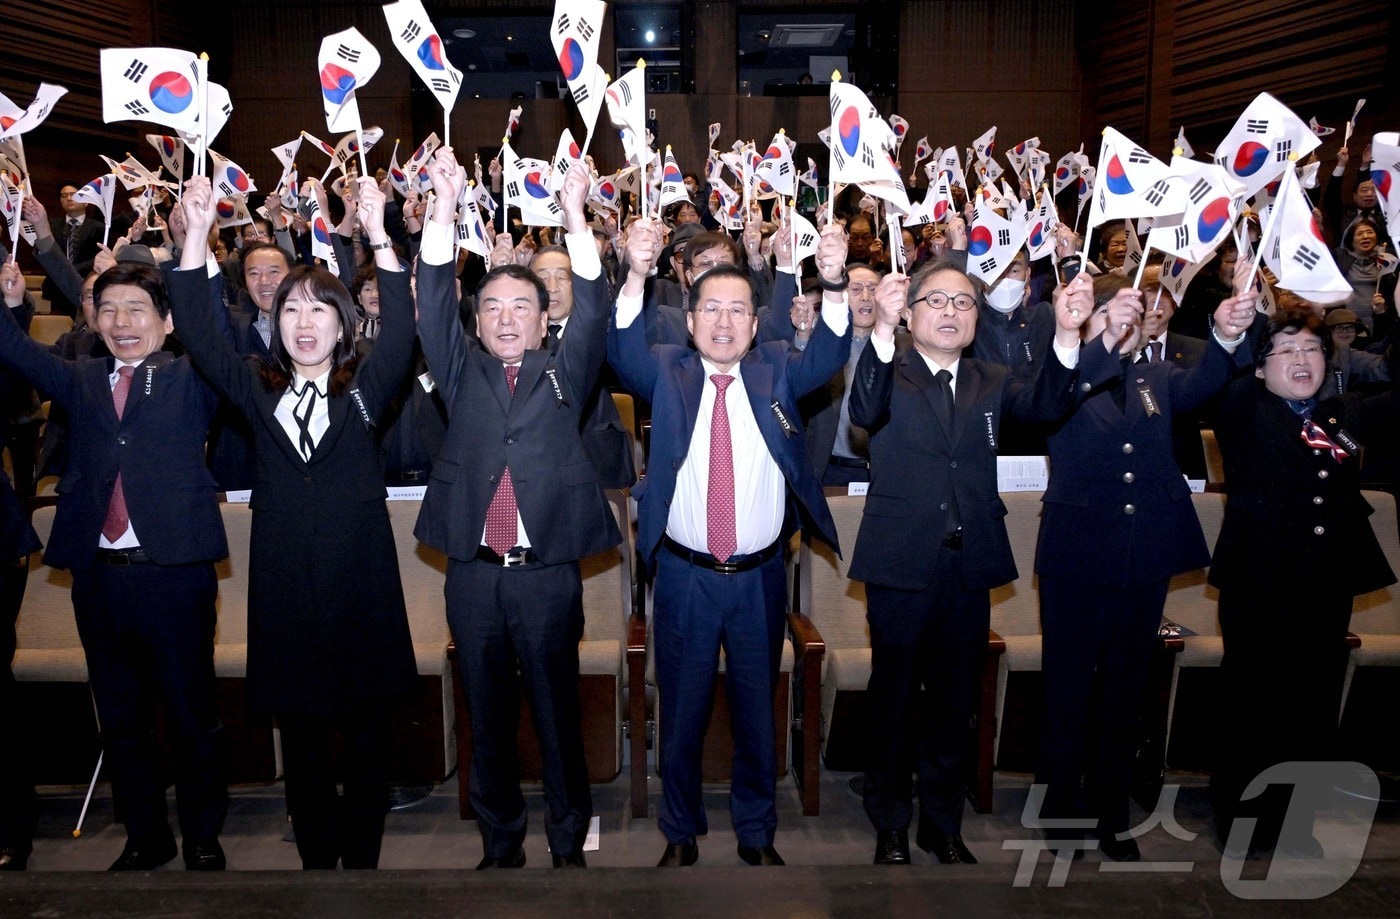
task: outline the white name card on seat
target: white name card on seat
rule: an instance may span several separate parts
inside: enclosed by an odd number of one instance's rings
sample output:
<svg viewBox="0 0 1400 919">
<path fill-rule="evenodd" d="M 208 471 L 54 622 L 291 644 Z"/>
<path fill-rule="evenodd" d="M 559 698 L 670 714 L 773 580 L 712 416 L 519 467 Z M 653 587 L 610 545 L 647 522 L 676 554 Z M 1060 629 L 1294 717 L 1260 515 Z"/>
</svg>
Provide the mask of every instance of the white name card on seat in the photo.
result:
<svg viewBox="0 0 1400 919">
<path fill-rule="evenodd" d="M 1048 464 L 1046 456 L 997 456 L 998 492 L 1045 491 L 1048 481 Z"/>
<path fill-rule="evenodd" d="M 848 496 L 865 496 L 868 492 L 869 486 L 869 482 L 852 482 L 848 484 Z"/>
<path fill-rule="evenodd" d="M 426 485 L 417 485 L 415 486 L 398 486 L 386 487 L 387 501 L 422 501 L 426 492 Z"/>
<path fill-rule="evenodd" d="M 241 490 L 232 490 L 225 492 L 225 502 L 232 504 L 240 503 L 244 504 L 249 503 L 251 494 L 251 489 L 245 489 Z"/>
</svg>

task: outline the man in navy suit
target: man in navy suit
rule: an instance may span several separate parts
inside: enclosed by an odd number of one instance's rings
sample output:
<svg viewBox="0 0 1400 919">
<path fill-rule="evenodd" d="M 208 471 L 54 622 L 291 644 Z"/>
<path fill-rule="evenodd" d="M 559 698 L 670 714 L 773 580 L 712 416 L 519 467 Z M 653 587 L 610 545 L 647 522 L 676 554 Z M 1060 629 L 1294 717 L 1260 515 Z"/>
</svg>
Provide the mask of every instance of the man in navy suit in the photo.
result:
<svg viewBox="0 0 1400 919">
<path fill-rule="evenodd" d="M 909 279 L 897 274 L 886 275 L 876 293 L 880 311 L 870 341 L 856 366 L 849 418 L 870 433 L 871 481 L 849 573 L 866 584 L 872 650 L 871 699 L 873 743 L 864 786 L 865 810 L 877 832 L 875 864 L 909 864 L 907 829 L 912 820 L 912 772 L 919 774 L 919 846 L 947 864 L 976 862 L 961 839 L 965 765 L 982 657 L 990 623 L 990 589 L 1016 579 L 1016 568 L 1004 522 L 1007 511 L 997 493 L 996 462 L 1001 417 L 1007 415 L 1029 422 L 1054 420 L 1071 406 L 1079 352 L 1079 327 L 1091 313 L 1086 280 L 1069 286 L 1083 295 L 1081 306 L 1057 306 L 1057 331 L 1035 374 L 1015 374 L 1004 366 L 961 356 L 976 332 L 978 303 L 973 283 L 957 263 L 938 260 Z M 902 318 L 907 322 L 912 346 L 897 352 L 894 334 Z M 921 684 L 929 712 L 915 733 L 915 706 Z"/>
<path fill-rule="evenodd" d="M 773 845 L 776 826 L 773 698 L 784 634 L 786 595 L 782 544 L 799 524 L 835 547 L 836 533 L 818 481 L 807 461 L 796 401 L 842 369 L 850 346 L 844 231 L 836 225 L 825 229 L 817 257 L 825 288 L 822 319 L 804 351 L 794 353 L 785 341 L 752 346 L 760 324 L 750 272 L 734 266 L 716 266 L 698 277 L 685 321 L 695 348 L 661 344 L 649 349 L 641 315 L 645 280 L 661 246 L 657 223 L 643 219 L 629 230 L 629 273 L 618 300 L 607 356 L 625 386 L 652 406 L 652 437 L 648 474 L 637 490 L 639 551 L 655 578 L 653 628 L 664 796 L 659 821 L 668 842 L 660 867 L 693 865 L 699 857 L 696 837 L 708 832 L 701 792 L 701 748 L 709 717 L 721 647 L 726 654 L 726 690 L 735 745 L 730 806 L 740 857 L 751 866 L 784 864 Z"/>
<path fill-rule="evenodd" d="M 442 147 L 429 168 L 438 201 L 425 228 L 418 268 L 419 331 L 425 357 L 450 415 L 443 445 L 434 463 L 415 535 L 447 555 L 446 612 L 462 668 L 473 734 L 470 797 L 478 817 L 485 852 L 477 869 L 523 867 L 527 811 L 521 791 L 516 748 L 521 691 L 527 692 L 541 752 L 548 809 L 547 833 L 554 867 L 586 867 L 582 847 L 593 814 L 582 737 L 578 681 L 578 646 L 584 627 L 579 560 L 617 545 L 622 538 L 579 430 L 604 359 L 609 295 L 583 209 L 589 178 L 581 165 L 570 171 L 561 192 L 574 300 L 568 332 L 553 351 L 544 348 L 549 295 L 540 279 L 520 265 L 498 265 L 483 278 L 475 297 L 477 337 L 467 337 L 459 319 L 456 289 L 454 208 L 466 180 L 449 147 Z"/>
<path fill-rule="evenodd" d="M 126 262 L 105 272 L 95 284 L 97 327 L 112 357 L 65 361 L 25 335 L 6 310 L 0 311 L 0 359 L 68 411 L 68 455 L 45 563 L 73 572 L 72 600 L 102 732 L 105 760 L 118 812 L 125 815 L 128 842 L 111 870 L 151 870 L 169 862 L 177 853 L 166 810 L 164 758 L 155 743 L 155 707 L 159 700 L 172 741 L 179 817 L 187 869 L 221 870 L 226 862 L 217 840 L 228 804 L 219 747 L 220 724 L 216 706 L 213 661 L 217 583 L 213 564 L 228 553 L 213 480 L 204 462 L 204 443 L 218 400 L 187 360 L 161 350 L 172 328 L 165 286 L 158 269 Z"/>
</svg>

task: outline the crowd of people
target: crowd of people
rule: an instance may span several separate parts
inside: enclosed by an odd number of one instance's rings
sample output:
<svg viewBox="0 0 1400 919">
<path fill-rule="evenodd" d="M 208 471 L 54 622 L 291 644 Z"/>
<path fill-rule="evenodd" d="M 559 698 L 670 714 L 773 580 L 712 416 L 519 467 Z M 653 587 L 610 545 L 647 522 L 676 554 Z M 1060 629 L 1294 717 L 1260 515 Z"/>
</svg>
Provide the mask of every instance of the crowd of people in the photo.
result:
<svg viewBox="0 0 1400 919">
<path fill-rule="evenodd" d="M 458 247 L 457 218 L 468 174 L 449 145 L 427 165 L 433 192 L 399 201 L 382 175 L 304 187 L 334 219 L 338 274 L 313 257 L 303 216 L 272 196 L 239 232 L 217 228 L 218 199 L 203 176 L 114 228 L 115 242 L 65 185 L 52 221 L 41 196 L 24 199 L 51 309 L 75 317 L 74 329 L 48 348 L 25 333 L 35 305 L 13 260 L 0 269 L 0 366 L 17 488 L 0 481 L 0 658 L 12 659 L 29 554 L 40 549 L 23 507 L 35 477 L 59 476 L 57 514 L 44 561 L 73 572 L 73 605 L 100 719 L 106 766 L 128 838 L 113 870 L 153 870 L 182 855 L 189 870 L 220 870 L 227 795 L 213 665 L 217 561 L 227 554 L 217 494 L 252 489 L 247 684 L 251 703 L 279 724 L 287 803 L 303 868 L 375 868 L 388 807 L 390 726 L 416 675 L 384 485 L 427 484 L 415 535 L 448 557 L 445 614 L 460 658 L 474 741 L 469 790 L 483 842 L 479 869 L 522 867 L 528 810 L 515 749 L 522 692 L 539 736 L 552 864 L 581 868 L 592 809 L 581 729 L 577 648 L 584 629 L 579 561 L 622 541 L 604 489 L 632 488 L 639 558 L 652 585 L 664 868 L 695 865 L 708 826 L 701 791 L 702 748 L 722 655 L 735 752 L 729 804 L 739 858 L 750 865 L 778 865 L 773 703 L 789 603 L 784 554 L 795 531 L 851 554 L 851 578 L 865 583 L 872 654 L 870 738 L 863 791 L 879 864 L 908 864 L 917 805 L 916 844 L 944 864 L 977 861 L 961 837 L 966 760 L 994 588 L 1018 577 L 996 487 L 998 454 L 1049 455 L 1036 565 L 1042 616 L 1045 724 L 1037 772 L 1047 817 L 1086 820 L 1106 858 L 1139 859 L 1128 825 L 1128 787 L 1146 678 L 1171 577 L 1206 565 L 1220 593 L 1227 717 L 1211 788 L 1222 845 L 1228 845 L 1247 781 L 1276 761 L 1327 758 L 1342 686 L 1317 656 L 1343 641 L 1353 596 L 1395 582 L 1370 526 L 1362 486 L 1394 489 L 1394 288 L 1373 185 L 1341 207 L 1345 149 L 1319 210 L 1354 296 L 1330 309 L 1258 281 L 1230 242 L 1176 304 L 1150 255 L 1138 282 L 1126 267 L 1130 224 L 1100 228 L 1094 258 L 1080 270 L 1081 237 L 1063 224 L 1054 256 L 1032 261 L 1022 251 L 992 284 L 966 272 L 969 213 L 882 242 L 870 212 L 820 214 L 816 254 L 798 263 L 787 217 L 755 207 L 736 240 L 699 189 L 661 216 L 588 212 L 589 168 L 575 164 L 559 191 L 563 227 L 501 230 L 487 261 Z M 0 871 L 25 868 L 39 805 L 22 755 L 0 758 Z M 1219 544 L 1207 546 L 1183 476 L 1200 477 L 1202 424 L 1217 431 L 1229 499 Z M 1286 798 L 1250 802 L 1255 848 L 1319 854 L 1309 829 L 1282 831 Z M 857 540 L 840 547 L 822 487 L 870 483 Z M 611 395 L 630 392 L 651 422 L 643 477 Z M 172 750 L 180 843 L 171 828 L 152 725 L 160 709 Z M 1280 561 L 1313 558 L 1334 577 L 1287 579 Z M 50 400 L 40 451 L 24 410 Z M 14 678 L 5 668 L 0 717 L 12 717 Z M 1287 703 L 1259 709 L 1260 687 Z"/>
</svg>

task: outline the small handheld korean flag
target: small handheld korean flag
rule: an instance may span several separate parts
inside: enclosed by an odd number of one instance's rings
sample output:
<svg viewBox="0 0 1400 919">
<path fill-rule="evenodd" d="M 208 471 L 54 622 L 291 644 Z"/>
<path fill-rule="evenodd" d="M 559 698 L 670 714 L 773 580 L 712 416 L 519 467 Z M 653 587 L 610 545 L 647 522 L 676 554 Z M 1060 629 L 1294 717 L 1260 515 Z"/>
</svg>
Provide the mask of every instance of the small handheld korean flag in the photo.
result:
<svg viewBox="0 0 1400 919">
<path fill-rule="evenodd" d="M 1025 170 L 1029 163 L 1031 155 L 1035 150 L 1039 149 L 1040 141 L 1039 137 L 1032 137 L 1014 146 L 1005 152 L 1005 158 L 1012 167 L 1018 178 L 1026 177 Z"/>
<path fill-rule="evenodd" d="M 487 235 L 485 224 L 472 184 L 469 182 L 463 189 L 461 198 L 458 203 L 456 226 L 457 246 L 487 259 L 490 255 L 491 243 Z"/>
<path fill-rule="evenodd" d="M 658 204 L 658 208 L 664 208 L 673 203 L 690 201 L 689 195 L 685 185 L 681 171 L 675 158 L 671 146 L 667 145 L 664 155 L 664 159 L 661 177 L 662 181 Z"/>
<path fill-rule="evenodd" d="M 589 145 L 608 84 L 606 75 L 597 64 L 600 40 L 606 6 L 603 0 L 556 0 L 551 27 L 551 41 L 567 86 L 586 128 L 585 151 Z"/>
<path fill-rule="evenodd" d="M 796 192 L 796 173 L 785 133 L 780 131 L 773 139 L 754 169 L 756 179 L 768 187 L 760 186 L 760 192 L 765 195 L 775 193 L 785 198 L 793 197 Z"/>
<path fill-rule="evenodd" d="M 927 135 L 919 139 L 916 145 L 913 162 L 911 166 L 911 171 L 910 180 L 911 184 L 915 182 L 917 177 L 917 172 L 920 162 L 934 155 L 934 151 L 929 142 Z"/>
<path fill-rule="evenodd" d="M 1028 258 L 1032 261 L 1053 255 L 1056 241 L 1055 230 L 1059 223 L 1057 210 L 1050 189 L 1043 186 L 1038 195 L 1036 208 L 1029 213 L 1027 220 L 1027 244 Z"/>
<path fill-rule="evenodd" d="M 1009 220 L 1000 216 L 991 208 L 978 205 L 973 222 L 968 231 L 967 266 L 968 273 L 976 276 L 988 284 L 993 283 L 1003 272 L 1026 241 L 1028 229 L 1023 222 Z"/>
<path fill-rule="evenodd" d="M 185 143 L 181 137 L 163 134 L 146 134 L 147 142 L 158 152 L 164 167 L 178 185 L 183 180 Z"/>
<path fill-rule="evenodd" d="M 569 129 L 565 128 L 561 132 L 552 163 L 549 186 L 551 191 L 557 196 L 562 191 L 565 179 L 572 166 L 582 158 L 582 152 Z"/>
<path fill-rule="evenodd" d="M 1204 263 L 1187 261 L 1169 253 L 1164 257 L 1160 274 L 1160 286 L 1170 294 L 1179 306 L 1182 302 L 1185 292 L 1191 281 Z"/>
<path fill-rule="evenodd" d="M 1340 303 L 1352 296 L 1352 286 L 1340 272 L 1313 217 L 1313 210 L 1298 184 L 1294 168 L 1291 162 L 1284 172 L 1277 196 L 1268 213 L 1262 216 L 1264 230 L 1260 242 L 1262 257 L 1277 279 L 1277 285 L 1315 303 L 1326 304 Z"/>
<path fill-rule="evenodd" d="M 605 101 L 611 121 L 619 130 L 627 162 L 634 165 L 644 166 L 651 156 L 646 144 L 645 71 L 644 66 L 637 66 L 606 88 Z"/>
<path fill-rule="evenodd" d="M 318 58 L 318 72 L 323 104 L 328 130 L 335 132 L 357 131 L 362 127 L 355 92 L 372 78 L 381 64 L 380 54 L 356 28 L 351 28 L 325 37 L 321 42 Z"/>
<path fill-rule="evenodd" d="M 462 75 L 447 59 L 443 43 L 420 0 L 400 0 L 382 7 L 393 44 L 443 108 L 446 114 L 450 114 L 460 90 Z"/>
<path fill-rule="evenodd" d="M 958 150 L 954 145 L 945 149 L 937 161 L 938 172 L 947 176 L 950 187 L 961 187 L 965 195 L 970 194 Z"/>
<path fill-rule="evenodd" d="M 159 178 L 131 155 L 129 154 L 124 161 L 118 162 L 105 155 L 99 154 L 100 158 L 107 164 L 126 190 L 134 190 L 158 182 Z"/>
<path fill-rule="evenodd" d="M 112 205 L 118 180 L 115 174 L 108 173 L 88 182 L 73 195 L 73 200 L 92 205 L 97 207 L 103 215 L 105 223 L 110 227 Z"/>
<path fill-rule="evenodd" d="M 882 181 L 888 178 L 888 158 L 886 151 L 893 146 L 893 132 L 880 116 L 864 92 L 853 84 L 834 80 L 830 84 L 829 99 L 831 114 L 831 158 L 830 181 L 839 183 L 854 184 L 873 180 Z"/>
<path fill-rule="evenodd" d="M 1079 157 L 1083 151 L 1083 144 L 1078 153 L 1070 152 L 1065 154 L 1057 161 L 1053 181 L 1053 193 L 1057 196 L 1077 178 L 1079 171 Z"/>
<path fill-rule="evenodd" d="M 410 178 L 418 176 L 426 166 L 435 152 L 442 144 L 436 132 L 432 133 L 417 146 L 404 164 L 403 171 L 406 177 Z M 365 140 L 368 144 L 368 136 Z"/>
<path fill-rule="evenodd" d="M 807 258 L 815 255 L 819 243 L 820 235 L 816 227 L 793 207 L 788 212 L 788 219 L 792 222 L 795 260 L 799 265 Z"/>
<path fill-rule="evenodd" d="M 992 157 L 995 147 L 995 138 L 997 129 L 995 125 L 986 131 L 973 142 L 973 150 L 979 162 L 984 162 Z"/>
<path fill-rule="evenodd" d="M 213 165 L 210 178 L 214 192 L 221 196 L 246 196 L 257 191 L 257 187 L 249 175 L 233 161 L 210 149 L 208 152 Z"/>
<path fill-rule="evenodd" d="M 333 230 L 326 217 L 321 210 L 315 195 L 310 198 L 311 213 L 308 220 L 312 246 L 312 256 L 321 259 L 332 274 L 339 274 L 338 261 L 331 238 Z"/>
<path fill-rule="evenodd" d="M 891 113 L 888 122 L 894 135 L 895 140 L 892 153 L 897 160 L 904 137 L 907 135 L 909 126 L 908 121 L 896 114 Z"/>
<path fill-rule="evenodd" d="M 64 87 L 56 84 L 41 83 L 28 109 L 20 110 L 6 97 L 0 94 L 0 137 L 0 139 L 17 137 L 35 128 L 47 118 L 60 98 L 69 91 Z"/>
<path fill-rule="evenodd" d="M 108 48 L 99 52 L 104 121 L 141 120 L 164 125 L 189 134 L 201 133 L 197 57 L 192 53 L 172 48 L 145 47 L 141 48 Z"/>
<path fill-rule="evenodd" d="M 1371 145 L 1372 157 L 1370 177 L 1376 188 L 1378 198 L 1381 204 L 1391 239 L 1400 237 L 1400 132 L 1381 132 L 1374 135 Z"/>
<path fill-rule="evenodd" d="M 1097 172 L 1098 188 L 1094 193 L 1088 217 L 1088 228 L 1093 228 L 1109 220 L 1170 215 L 1180 213 L 1185 209 L 1179 182 L 1169 181 L 1171 173 L 1167 166 L 1115 129 L 1109 127 L 1104 129 Z"/>
<path fill-rule="evenodd" d="M 507 141 L 502 150 L 504 205 L 519 208 L 522 221 L 528 226 L 561 226 L 563 222 L 563 213 L 548 185 L 552 165 L 539 160 L 519 157 Z"/>
<path fill-rule="evenodd" d="M 246 199 L 241 196 L 230 196 L 220 198 L 216 204 L 216 224 L 220 229 L 252 223 L 252 217 L 247 207 Z"/>
<path fill-rule="evenodd" d="M 1336 129 L 1331 127 L 1327 127 L 1320 124 L 1314 115 L 1309 121 L 1309 126 L 1315 135 L 1321 138 L 1327 137 L 1334 133 Z"/>
<path fill-rule="evenodd" d="M 0 217 L 4 220 L 10 240 L 9 262 L 15 261 L 22 220 L 21 215 L 23 192 L 16 184 L 12 182 L 7 174 L 0 174 Z"/>
<path fill-rule="evenodd" d="M 1251 197 L 1290 167 L 1293 159 L 1301 160 L 1322 143 L 1320 138 L 1294 113 L 1268 93 L 1260 93 L 1247 107 L 1216 149 L 1215 162 L 1244 185 L 1246 198 Z"/>
<path fill-rule="evenodd" d="M 1243 185 L 1216 164 L 1196 161 L 1177 156 L 1172 159 L 1171 172 L 1180 177 L 1186 189 L 1186 211 L 1178 218 L 1160 218 L 1155 221 L 1147 239 L 1148 248 L 1173 254 L 1189 262 L 1198 263 L 1205 261 L 1220 244 L 1231 237 L 1231 231 L 1244 204 Z"/>
</svg>

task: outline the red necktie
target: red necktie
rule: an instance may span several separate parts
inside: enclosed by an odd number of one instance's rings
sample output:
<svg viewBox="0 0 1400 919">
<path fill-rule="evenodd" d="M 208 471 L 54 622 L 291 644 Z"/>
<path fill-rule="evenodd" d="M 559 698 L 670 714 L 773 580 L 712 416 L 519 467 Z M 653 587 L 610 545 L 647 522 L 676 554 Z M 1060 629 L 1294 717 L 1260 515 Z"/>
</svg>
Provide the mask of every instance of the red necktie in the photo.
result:
<svg viewBox="0 0 1400 919">
<path fill-rule="evenodd" d="M 114 542 L 124 534 L 129 525 L 129 517 L 125 500 L 120 471 L 115 480 L 112 494 L 101 531 L 103 536 L 110 542 Z M 118 379 L 112 390 L 113 401 L 116 414 L 119 420 L 123 416 L 135 367 L 123 365 L 118 370 Z"/>
<path fill-rule="evenodd" d="M 518 532 L 517 522 L 518 512 L 510 469 L 506 466 L 487 512 L 486 527 L 486 544 L 492 551 L 503 556 L 517 544 Z M 506 365 L 504 369 L 509 390 L 514 395 L 519 365 Z"/>
<path fill-rule="evenodd" d="M 715 373 L 709 377 L 717 389 L 711 420 L 707 515 L 707 541 L 710 552 L 718 561 L 725 561 L 733 555 L 737 547 L 734 475 L 731 434 L 725 392 L 735 378 Z"/>
</svg>

